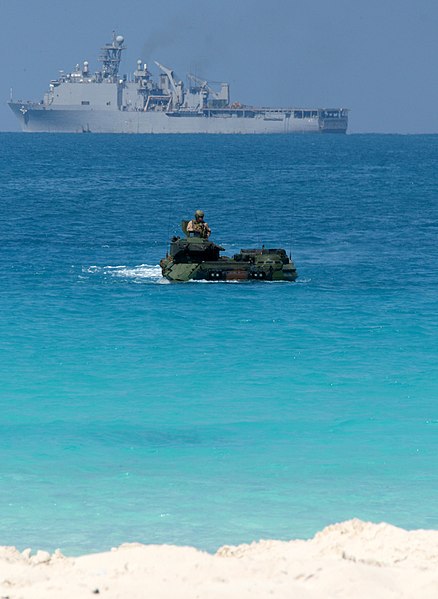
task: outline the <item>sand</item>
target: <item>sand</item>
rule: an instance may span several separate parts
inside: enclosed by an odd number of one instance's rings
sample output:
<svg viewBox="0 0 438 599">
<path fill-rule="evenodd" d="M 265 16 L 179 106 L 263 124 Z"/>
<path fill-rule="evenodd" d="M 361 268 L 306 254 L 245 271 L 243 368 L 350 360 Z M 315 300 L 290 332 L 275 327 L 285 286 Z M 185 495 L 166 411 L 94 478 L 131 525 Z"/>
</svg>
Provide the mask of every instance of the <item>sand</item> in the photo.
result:
<svg viewBox="0 0 438 599">
<path fill-rule="evenodd" d="M 97 596 L 110 599 L 224 599 L 228 598 L 243 599 L 285 598 L 290 599 L 415 599 L 438 599 L 438 531 L 406 531 L 387 524 L 372 524 L 355 519 L 327 527 L 310 540 L 274 541 L 261 541 L 246 545 L 221 547 L 214 555 L 189 547 L 143 545 L 135 543 L 122 545 L 107 552 L 74 558 L 66 557 L 58 550 L 52 555 L 44 551 L 19 551 L 12 547 L 0 547 L 0 599 L 79 599 Z"/>
</svg>

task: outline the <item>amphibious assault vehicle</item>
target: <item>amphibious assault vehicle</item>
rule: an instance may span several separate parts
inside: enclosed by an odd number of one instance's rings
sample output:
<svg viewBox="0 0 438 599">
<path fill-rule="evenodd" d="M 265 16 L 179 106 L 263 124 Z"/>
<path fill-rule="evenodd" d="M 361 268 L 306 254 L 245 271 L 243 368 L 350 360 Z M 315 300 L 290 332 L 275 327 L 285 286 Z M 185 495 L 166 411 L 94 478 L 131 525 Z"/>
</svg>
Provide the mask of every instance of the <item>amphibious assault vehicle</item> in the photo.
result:
<svg viewBox="0 0 438 599">
<path fill-rule="evenodd" d="M 197 236 L 187 231 L 188 221 L 182 221 L 182 229 L 186 237 L 172 237 L 170 251 L 160 262 L 163 277 L 171 281 L 178 281 L 182 282 L 192 280 L 227 281 L 253 280 L 258 281 L 294 281 L 297 277 L 297 272 L 294 264 L 284 249 L 276 248 L 243 249 L 232 257 L 220 256 L 224 248 L 208 240 Z"/>
</svg>

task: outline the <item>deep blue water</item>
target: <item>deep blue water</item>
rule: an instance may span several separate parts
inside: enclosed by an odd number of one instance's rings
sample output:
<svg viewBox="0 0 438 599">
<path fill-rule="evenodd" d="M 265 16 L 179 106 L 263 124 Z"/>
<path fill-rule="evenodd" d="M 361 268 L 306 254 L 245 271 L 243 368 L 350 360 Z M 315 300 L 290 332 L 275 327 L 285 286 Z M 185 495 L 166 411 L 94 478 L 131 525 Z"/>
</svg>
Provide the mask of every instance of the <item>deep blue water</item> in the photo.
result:
<svg viewBox="0 0 438 599">
<path fill-rule="evenodd" d="M 438 184 L 438 136 L 124 136 L 0 134 L 0 544 L 62 550 L 71 554 L 107 549 L 124 541 L 189 544 L 212 550 L 222 544 L 272 538 L 309 537 L 326 524 L 353 517 L 388 522 L 408 528 L 438 528 Z M 297 283 L 213 283 L 163 284 L 157 265 L 181 219 L 190 217 L 196 208 L 204 209 L 215 239 L 230 251 L 262 243 L 291 250 L 300 275 Z"/>
</svg>

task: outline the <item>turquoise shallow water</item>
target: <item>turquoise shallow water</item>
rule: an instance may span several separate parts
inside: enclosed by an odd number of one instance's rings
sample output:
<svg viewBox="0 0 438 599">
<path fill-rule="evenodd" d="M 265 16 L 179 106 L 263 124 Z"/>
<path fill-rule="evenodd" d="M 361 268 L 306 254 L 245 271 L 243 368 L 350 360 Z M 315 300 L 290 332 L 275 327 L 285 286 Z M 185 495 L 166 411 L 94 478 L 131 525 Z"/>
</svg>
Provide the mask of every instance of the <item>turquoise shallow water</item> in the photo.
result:
<svg viewBox="0 0 438 599">
<path fill-rule="evenodd" d="M 78 136 L 1 134 L 0 223 L 1 247 L 0 278 L 0 544 L 61 549 L 72 554 L 105 549 L 125 541 L 190 544 L 213 551 L 218 545 L 267 538 L 309 537 L 326 524 L 353 517 L 388 522 L 409 528 L 438 528 L 438 334 L 438 259 L 437 136 L 207 137 Z M 291 248 L 300 275 L 297 283 L 215 283 L 163 284 L 157 265 L 178 222 L 200 207 L 205 210 L 214 236 L 230 252 L 259 243 Z"/>
</svg>

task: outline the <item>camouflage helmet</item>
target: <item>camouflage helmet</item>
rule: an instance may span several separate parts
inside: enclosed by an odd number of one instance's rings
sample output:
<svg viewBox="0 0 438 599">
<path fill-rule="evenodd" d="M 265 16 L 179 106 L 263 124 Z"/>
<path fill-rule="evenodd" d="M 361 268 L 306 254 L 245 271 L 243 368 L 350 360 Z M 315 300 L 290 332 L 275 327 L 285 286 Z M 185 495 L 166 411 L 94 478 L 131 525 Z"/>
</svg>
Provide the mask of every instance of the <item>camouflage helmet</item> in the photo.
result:
<svg viewBox="0 0 438 599">
<path fill-rule="evenodd" d="M 204 217 L 204 212 L 201 210 L 196 210 L 195 213 L 195 218 L 202 217 Z"/>
</svg>

